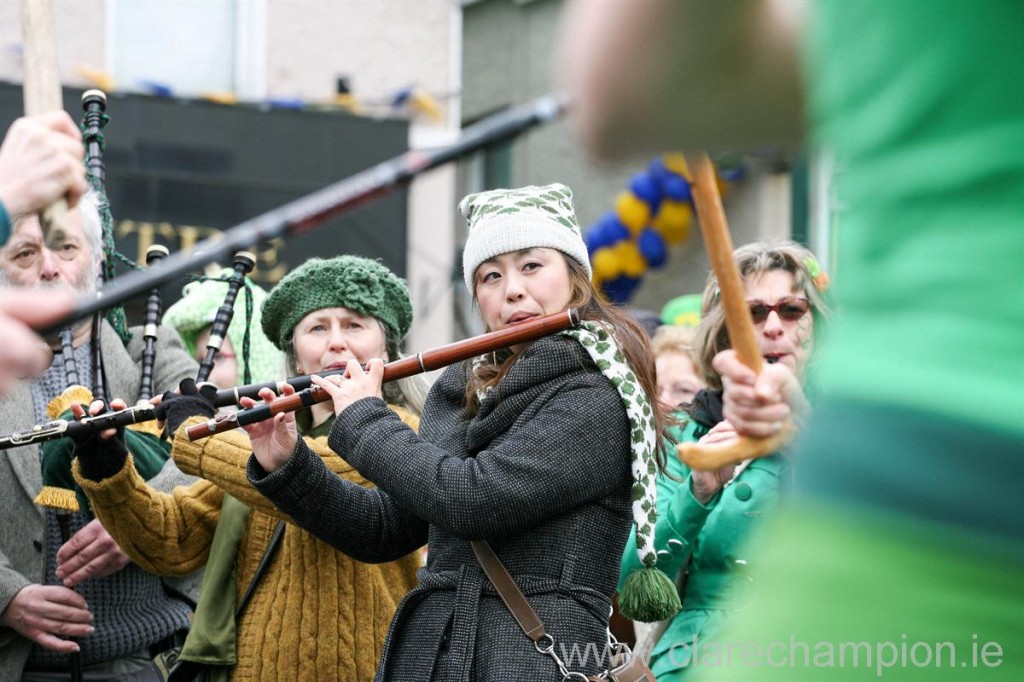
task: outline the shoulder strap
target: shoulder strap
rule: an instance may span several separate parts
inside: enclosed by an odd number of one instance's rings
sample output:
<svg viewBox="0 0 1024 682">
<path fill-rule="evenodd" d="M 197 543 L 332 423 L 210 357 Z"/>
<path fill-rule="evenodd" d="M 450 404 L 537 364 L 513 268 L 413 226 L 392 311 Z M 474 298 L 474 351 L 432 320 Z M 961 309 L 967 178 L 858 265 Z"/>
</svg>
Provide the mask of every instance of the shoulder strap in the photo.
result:
<svg viewBox="0 0 1024 682">
<path fill-rule="evenodd" d="M 555 650 L 553 638 L 545 632 L 543 623 L 529 604 L 523 593 L 487 541 L 479 540 L 470 543 L 479 564 L 526 636 L 533 641 L 538 653 L 551 657 L 557 665 L 563 680 L 580 679 L 589 682 L 611 682 L 618 680 L 637 682 L 655 682 L 655 677 L 642 658 L 633 655 L 628 646 L 619 644 L 611 636 L 609 642 L 615 652 L 610 662 L 614 666 L 597 675 L 587 676 L 577 672 L 570 672 Z"/>
<path fill-rule="evenodd" d="M 483 570 L 527 637 L 536 642 L 541 641 L 546 635 L 543 623 L 529 604 L 522 592 L 487 541 L 483 540 L 471 541 L 472 549 Z"/>
<path fill-rule="evenodd" d="M 235 619 L 239 620 L 252 597 L 260 580 L 265 573 L 270 562 L 276 550 L 279 545 L 285 529 L 285 521 L 279 520 L 273 531 L 267 547 L 241 600 L 236 610 Z"/>
</svg>

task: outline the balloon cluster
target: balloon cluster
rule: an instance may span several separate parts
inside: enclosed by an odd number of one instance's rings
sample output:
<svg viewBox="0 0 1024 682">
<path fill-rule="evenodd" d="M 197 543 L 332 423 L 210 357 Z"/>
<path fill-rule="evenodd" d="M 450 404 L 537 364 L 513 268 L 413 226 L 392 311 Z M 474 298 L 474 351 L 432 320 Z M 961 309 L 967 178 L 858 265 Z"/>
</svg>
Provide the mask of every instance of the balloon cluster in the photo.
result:
<svg viewBox="0 0 1024 682">
<path fill-rule="evenodd" d="M 668 259 L 668 246 L 684 241 L 689 235 L 694 215 L 690 185 L 690 175 L 683 154 L 671 153 L 657 157 L 651 161 L 647 170 L 632 176 L 628 189 L 617 197 L 614 211 L 609 211 L 587 230 L 584 237 L 590 256 L 595 284 L 615 303 L 627 303 L 648 269 L 663 267 Z"/>
</svg>

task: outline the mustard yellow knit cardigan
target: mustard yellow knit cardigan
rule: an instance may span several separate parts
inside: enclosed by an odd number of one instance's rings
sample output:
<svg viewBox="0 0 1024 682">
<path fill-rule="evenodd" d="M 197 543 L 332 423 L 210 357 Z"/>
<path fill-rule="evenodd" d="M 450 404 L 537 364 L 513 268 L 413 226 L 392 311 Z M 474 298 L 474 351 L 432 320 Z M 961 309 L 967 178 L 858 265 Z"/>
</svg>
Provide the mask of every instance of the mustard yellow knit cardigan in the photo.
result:
<svg viewBox="0 0 1024 682">
<path fill-rule="evenodd" d="M 415 572 L 421 563 L 419 551 L 390 563 L 368 565 L 353 560 L 294 525 L 287 525 L 278 554 L 270 565 L 237 627 L 238 661 L 230 677 L 234 680 L 372 680 L 386 633 L 399 600 L 416 585 Z M 151 489 L 135 470 L 130 457 L 119 474 L 99 482 L 83 479 L 75 461 L 74 476 L 89 498 L 99 519 L 125 552 L 143 569 L 159 575 L 185 575 L 206 564 L 225 491 L 253 509 L 236 557 L 238 598 L 248 585 L 280 514 L 272 504 L 249 486 L 244 471 L 252 449 L 246 434 L 234 431 L 192 443 L 179 431 L 173 447 L 173 457 L 180 470 L 205 479 L 167 494 Z M 373 485 L 328 448 L 326 437 L 306 441 L 338 476 L 367 487 Z M 393 407 L 405 423 L 418 429 L 418 418 L 401 408 Z"/>
</svg>

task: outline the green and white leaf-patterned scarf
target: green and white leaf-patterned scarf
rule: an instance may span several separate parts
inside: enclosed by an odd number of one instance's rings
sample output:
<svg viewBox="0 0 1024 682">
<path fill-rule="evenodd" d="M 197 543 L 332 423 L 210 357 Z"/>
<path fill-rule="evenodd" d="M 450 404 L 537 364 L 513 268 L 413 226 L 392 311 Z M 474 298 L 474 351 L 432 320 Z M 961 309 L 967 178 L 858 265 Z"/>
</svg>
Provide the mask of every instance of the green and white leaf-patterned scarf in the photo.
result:
<svg viewBox="0 0 1024 682">
<path fill-rule="evenodd" d="M 577 328 L 560 332 L 579 341 L 601 371 L 614 385 L 623 401 L 631 429 L 632 510 L 636 531 L 636 550 L 644 568 L 633 571 L 627 578 L 619 595 L 619 610 L 628 618 L 644 622 L 652 622 L 672 617 L 681 607 L 677 590 L 668 577 L 656 568 L 657 556 L 654 546 L 655 525 L 657 518 L 656 499 L 657 495 L 656 480 L 658 472 L 656 453 L 658 438 L 655 428 L 652 405 L 617 344 L 609 325 L 592 321 L 584 321 Z"/>
</svg>

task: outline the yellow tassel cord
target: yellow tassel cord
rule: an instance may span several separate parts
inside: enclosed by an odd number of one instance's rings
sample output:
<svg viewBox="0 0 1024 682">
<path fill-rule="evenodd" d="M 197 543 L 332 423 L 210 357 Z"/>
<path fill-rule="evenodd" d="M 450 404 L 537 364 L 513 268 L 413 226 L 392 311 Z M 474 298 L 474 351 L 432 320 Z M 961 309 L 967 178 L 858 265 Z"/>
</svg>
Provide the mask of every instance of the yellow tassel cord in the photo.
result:
<svg viewBox="0 0 1024 682">
<path fill-rule="evenodd" d="M 50 486 L 44 486 L 34 500 L 35 504 L 45 507 L 70 511 L 75 512 L 79 511 L 79 504 L 74 490 Z"/>
<path fill-rule="evenodd" d="M 49 420 L 56 420 L 75 403 L 80 403 L 88 406 L 92 402 L 93 398 L 91 391 L 83 386 L 78 385 L 74 385 L 69 387 L 60 395 L 51 400 L 47 407 L 47 415 Z"/>
</svg>

